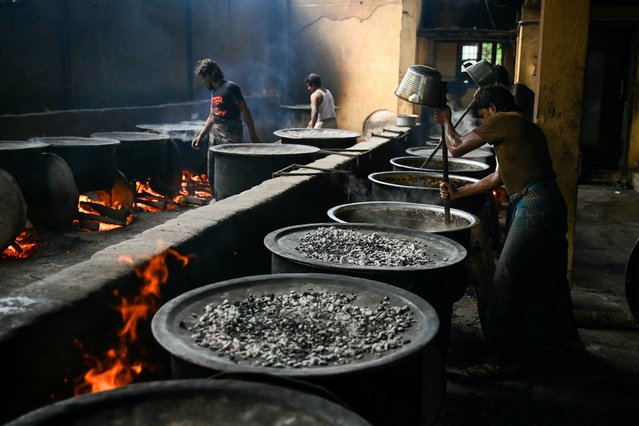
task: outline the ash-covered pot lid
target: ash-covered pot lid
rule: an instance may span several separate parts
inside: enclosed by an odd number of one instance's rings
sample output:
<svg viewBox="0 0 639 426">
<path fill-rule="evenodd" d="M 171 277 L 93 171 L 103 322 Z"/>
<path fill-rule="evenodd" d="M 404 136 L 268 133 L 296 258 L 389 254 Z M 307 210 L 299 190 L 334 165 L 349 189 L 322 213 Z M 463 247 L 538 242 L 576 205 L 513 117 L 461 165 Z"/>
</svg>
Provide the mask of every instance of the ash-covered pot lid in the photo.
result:
<svg viewBox="0 0 639 426">
<path fill-rule="evenodd" d="M 159 132 L 187 132 L 200 131 L 203 126 L 194 123 L 190 124 L 186 123 L 165 123 L 159 124 L 140 124 L 136 125 L 137 128 L 143 130 L 149 130 Z"/>
<path fill-rule="evenodd" d="M 170 137 L 168 135 L 159 133 L 141 132 L 98 132 L 90 134 L 92 138 L 102 138 L 113 139 L 117 140 L 121 142 L 139 142 L 148 141 L 153 142 L 161 140 L 170 140 Z"/>
<path fill-rule="evenodd" d="M 281 129 L 274 132 L 274 135 L 281 138 L 294 139 L 326 139 L 357 138 L 361 136 L 361 133 L 353 131 L 338 129 L 326 129 L 322 128 L 318 129 L 300 128 L 289 128 L 285 129 Z"/>
<path fill-rule="evenodd" d="M 423 349 L 438 331 L 439 321 L 434 308 L 419 296 L 397 287 L 371 280 L 343 275 L 323 274 L 299 274 L 288 273 L 251 276 L 229 280 L 204 286 L 187 292 L 163 305 L 155 315 L 152 321 L 152 332 L 157 341 L 172 355 L 186 362 L 216 371 L 254 372 L 299 377 L 318 377 L 360 372 L 373 368 L 381 368 Z M 388 297 L 391 306 L 407 306 L 414 315 L 415 323 L 406 330 L 405 336 L 410 342 L 394 349 L 390 349 L 381 356 L 369 354 L 348 364 L 286 368 L 266 367 L 253 365 L 249 362 L 234 362 L 208 348 L 200 346 L 194 341 L 188 328 L 196 322 L 206 306 L 212 303 L 221 305 L 225 300 L 231 303 L 244 300 L 250 295 L 288 295 L 292 291 L 300 293 L 318 291 L 355 294 L 357 298 L 352 303 L 368 307 L 378 305 L 383 298 Z"/>
<path fill-rule="evenodd" d="M 30 139 L 31 140 L 26 141 L 18 140 L 0 140 L 0 151 L 12 151 L 34 149 L 40 149 L 44 148 L 48 146 L 48 144 Z"/>
<path fill-rule="evenodd" d="M 237 144 L 225 144 L 212 146 L 208 149 L 216 154 L 243 156 L 264 157 L 285 156 L 308 155 L 317 153 L 321 150 L 317 147 L 298 144 L 263 143 L 239 143 Z"/>
<path fill-rule="evenodd" d="M 59 137 L 41 137 L 31 138 L 30 140 L 43 142 L 51 146 L 56 147 L 92 146 L 98 146 L 119 145 L 120 141 L 115 139 L 86 137 L 74 137 L 76 136 L 66 137 L 63 136 Z"/>
</svg>

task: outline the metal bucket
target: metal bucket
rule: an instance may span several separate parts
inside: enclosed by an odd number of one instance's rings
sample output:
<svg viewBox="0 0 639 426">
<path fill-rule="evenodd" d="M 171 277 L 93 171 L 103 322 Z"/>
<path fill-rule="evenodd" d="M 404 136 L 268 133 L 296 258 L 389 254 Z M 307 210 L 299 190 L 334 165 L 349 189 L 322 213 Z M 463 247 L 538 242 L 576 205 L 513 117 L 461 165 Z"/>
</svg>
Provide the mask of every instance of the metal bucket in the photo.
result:
<svg viewBox="0 0 639 426">
<path fill-rule="evenodd" d="M 443 172 L 443 160 L 440 158 L 432 158 L 426 164 L 427 157 L 409 156 L 392 158 L 390 161 L 394 171 L 413 171 L 436 172 Z M 460 158 L 448 158 L 448 171 L 453 174 L 478 179 L 485 177 L 488 173 L 489 167 L 486 163 Z"/>
<path fill-rule="evenodd" d="M 429 304 L 415 295 L 398 288 L 374 281 L 359 278 L 326 274 L 274 274 L 244 277 L 207 285 L 185 293 L 170 301 L 160 308 L 152 320 L 153 337 L 171 354 L 173 378 L 206 377 L 221 372 L 268 374 L 302 381 L 322 387 L 336 396 L 363 417 L 377 425 L 418 424 L 420 409 L 422 358 L 427 345 L 437 331 L 438 324 L 437 315 Z M 361 358 L 342 365 L 311 366 L 294 368 L 289 366 L 279 367 L 257 366 L 238 357 L 233 361 L 223 354 L 201 346 L 195 343 L 188 328 L 196 323 L 196 317 L 208 304 L 219 305 L 226 301 L 237 306 L 251 295 L 257 297 L 280 297 L 295 292 L 299 294 L 321 291 L 355 295 L 356 299 L 351 303 L 364 307 L 372 307 L 388 296 L 391 306 L 407 306 L 414 314 L 415 322 L 406 332 L 406 337 L 411 342 L 379 355 L 366 354 Z M 311 350 L 322 351 L 315 347 Z"/>
<path fill-rule="evenodd" d="M 434 205 L 388 201 L 373 201 L 338 205 L 328 210 L 327 214 L 331 219 L 341 223 L 375 223 L 433 233 L 449 238 L 459 243 L 468 251 L 470 247 L 471 235 L 471 230 L 481 223 L 478 217 L 465 211 L 454 209 L 450 209 L 451 221 L 450 225 L 445 222 L 444 207 Z"/>
<path fill-rule="evenodd" d="M 423 65 L 411 65 L 403 77 L 395 92 L 395 95 L 412 103 L 436 107 L 442 104 L 442 99 L 445 92 L 442 86 L 442 76 L 440 72 L 433 68 Z"/>
<path fill-rule="evenodd" d="M 435 172 L 403 171 L 391 171 L 387 172 L 378 172 L 370 174 L 368 178 L 372 183 L 372 201 L 399 201 L 444 206 L 444 200 L 440 197 L 439 186 L 443 179 L 443 174 Z M 486 194 L 478 194 L 450 201 L 450 207 L 471 213 L 476 214 L 482 209 L 486 201 Z M 479 179 L 456 175 L 449 175 L 450 183 L 458 188 L 471 183 L 475 183 Z"/>
<path fill-rule="evenodd" d="M 368 422 L 346 408 L 323 398 L 286 387 L 250 381 L 228 380 L 193 379 L 150 382 L 130 385 L 113 390 L 84 395 L 57 402 L 26 414 L 8 423 L 7 426 L 44 425 L 119 425 L 136 426 L 159 425 L 196 425 L 241 426 L 298 424 L 324 426 L 371 426 Z"/>
<path fill-rule="evenodd" d="M 209 181 L 213 183 L 213 194 L 218 201 L 249 189 L 271 178 L 273 173 L 292 164 L 305 164 L 313 162 L 320 150 L 316 147 L 305 145 L 264 143 L 243 143 L 239 144 L 226 144 L 209 147 L 210 157 L 209 163 L 213 168 L 209 167 Z"/>
<path fill-rule="evenodd" d="M 114 139 L 121 142 L 116 148 L 117 166 L 120 171 L 126 175 L 129 180 L 136 180 L 143 181 L 151 178 L 162 177 L 166 177 L 168 162 L 167 151 L 170 138 L 167 134 L 155 134 L 148 132 L 98 132 L 91 134 L 91 138 L 99 138 Z"/>
<path fill-rule="evenodd" d="M 98 190 L 110 190 L 115 183 L 117 170 L 116 157 L 116 149 L 120 144 L 119 140 L 104 138 L 96 138 L 65 136 L 61 137 L 40 137 L 29 139 L 31 140 L 46 143 L 45 152 L 49 152 L 57 155 L 63 159 L 71 169 L 75 182 L 80 193 Z"/>
<path fill-rule="evenodd" d="M 315 129 L 301 128 L 289 128 L 275 131 L 274 135 L 280 137 L 282 144 L 298 144 L 309 145 L 324 149 L 343 149 L 348 148 L 356 144 L 358 139 L 362 133 L 347 130 L 324 128 Z"/>
</svg>

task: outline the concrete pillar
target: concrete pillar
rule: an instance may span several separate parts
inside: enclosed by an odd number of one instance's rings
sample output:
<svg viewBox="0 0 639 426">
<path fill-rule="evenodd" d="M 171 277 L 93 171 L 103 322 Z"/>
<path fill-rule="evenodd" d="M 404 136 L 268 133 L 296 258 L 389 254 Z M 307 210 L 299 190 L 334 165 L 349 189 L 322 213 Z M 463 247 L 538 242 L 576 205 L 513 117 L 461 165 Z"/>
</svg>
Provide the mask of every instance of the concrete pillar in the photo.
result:
<svg viewBox="0 0 639 426">
<path fill-rule="evenodd" d="M 589 0 L 542 0 L 541 5 L 537 75 L 538 81 L 536 109 L 536 119 L 547 137 L 559 186 L 567 202 L 568 210 L 569 278 L 571 274 L 576 213 L 577 191 L 580 149 L 579 144 L 581 120 L 582 100 L 589 18 Z"/>
</svg>

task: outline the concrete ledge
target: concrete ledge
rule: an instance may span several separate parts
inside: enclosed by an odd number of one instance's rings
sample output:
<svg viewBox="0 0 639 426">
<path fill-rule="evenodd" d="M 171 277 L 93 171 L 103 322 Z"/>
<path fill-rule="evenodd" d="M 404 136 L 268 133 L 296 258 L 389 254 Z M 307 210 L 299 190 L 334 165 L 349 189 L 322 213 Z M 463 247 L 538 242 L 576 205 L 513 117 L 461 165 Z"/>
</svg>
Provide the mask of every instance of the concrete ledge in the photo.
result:
<svg viewBox="0 0 639 426">
<path fill-rule="evenodd" d="M 169 248 L 193 257 L 185 268 L 168 256 L 166 262 L 169 272 L 168 282 L 162 289 L 159 305 L 185 292 L 206 284 L 236 277 L 270 273 L 270 254 L 263 244 L 264 237 L 273 230 L 301 223 L 330 222 L 325 212 L 334 205 L 360 200 L 351 198 L 350 188 L 336 185 L 335 174 L 310 171 L 310 176 L 284 176 L 272 179 L 242 193 L 185 213 L 161 225 L 143 232 L 130 240 L 114 245 L 94 254 L 90 259 L 25 287 L 0 299 L 0 351 L 10 368 L 3 380 L 11 391 L 0 419 L 6 421 L 33 409 L 73 395 L 73 382 L 86 371 L 78 341 L 88 353 L 102 354 L 115 339 L 114 334 L 122 325 L 119 313 L 113 309 L 120 302 L 114 293 L 136 295 L 142 285 L 129 264 L 118 262 L 120 255 L 133 256 L 137 267 Z M 382 167 L 390 168 L 389 159 L 394 153 L 405 150 L 408 138 L 374 138 L 350 148 L 360 156 L 329 155 L 310 165 L 327 170 L 350 170 L 352 174 L 346 185 L 367 187 L 367 174 Z M 139 344 L 151 360 L 159 365 L 158 370 L 147 372 L 139 381 L 166 379 L 168 372 L 167 356 L 150 335 L 150 319 L 139 326 Z"/>
</svg>

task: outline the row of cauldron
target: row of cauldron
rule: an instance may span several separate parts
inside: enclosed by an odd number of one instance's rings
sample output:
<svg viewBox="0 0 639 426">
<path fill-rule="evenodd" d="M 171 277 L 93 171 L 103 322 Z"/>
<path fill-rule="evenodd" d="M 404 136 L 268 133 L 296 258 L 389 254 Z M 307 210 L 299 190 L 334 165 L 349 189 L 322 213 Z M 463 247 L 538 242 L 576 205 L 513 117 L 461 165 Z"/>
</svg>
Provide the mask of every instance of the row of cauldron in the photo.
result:
<svg viewBox="0 0 639 426">
<path fill-rule="evenodd" d="M 441 172 L 423 170 L 424 156 L 416 149 L 408 153 L 416 158 L 393 159 L 393 171 L 373 173 L 368 177 L 372 185 L 372 201 L 335 206 L 326 213 L 334 222 L 306 224 L 279 229 L 267 235 L 263 242 L 272 255 L 271 274 L 245 277 L 211 284 L 185 293 L 165 304 L 155 315 L 152 322 L 153 336 L 171 356 L 172 380 L 131 385 L 116 390 L 78 397 L 56 403 L 20 417 L 12 425 L 66 423 L 80 418 L 103 424 L 166 424 L 185 421 L 189 424 L 251 425 L 255 424 L 388 425 L 435 424 L 444 399 L 446 382 L 444 364 L 449 341 L 453 304 L 462 296 L 468 281 L 467 261 L 473 233 L 481 226 L 476 213 L 483 208 L 485 198 L 451 206 L 452 224 L 445 224 L 438 188 Z M 249 294 L 286 295 L 292 292 L 330 291 L 356 295 L 356 303 L 368 307 L 386 298 L 395 307 L 408 306 L 415 315 L 415 323 L 405 332 L 405 344 L 376 356 L 369 354 L 348 364 L 294 368 L 259 367 L 229 359 L 195 343 L 189 329 L 206 305 L 240 302 Z M 300 242 L 308 233 L 325 226 L 419 244 L 429 248 L 434 260 L 422 266 L 397 267 L 343 264 L 305 257 L 298 249 Z M 296 163 L 310 162 L 319 153 L 309 146 L 277 148 L 275 144 L 223 145 L 209 149 L 213 153 L 214 187 L 218 201 L 262 182 L 233 181 L 234 172 L 259 169 L 269 178 L 284 165 L 270 160 L 291 154 Z M 473 161 L 470 168 L 476 177 L 451 174 L 452 184 L 461 185 L 476 180 L 490 171 L 492 158 L 485 163 Z M 218 180 L 217 175 L 224 175 L 230 182 Z M 243 162 L 232 165 L 228 160 Z"/>
</svg>

